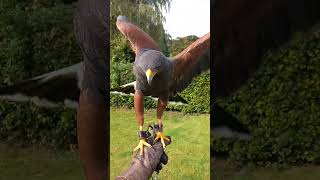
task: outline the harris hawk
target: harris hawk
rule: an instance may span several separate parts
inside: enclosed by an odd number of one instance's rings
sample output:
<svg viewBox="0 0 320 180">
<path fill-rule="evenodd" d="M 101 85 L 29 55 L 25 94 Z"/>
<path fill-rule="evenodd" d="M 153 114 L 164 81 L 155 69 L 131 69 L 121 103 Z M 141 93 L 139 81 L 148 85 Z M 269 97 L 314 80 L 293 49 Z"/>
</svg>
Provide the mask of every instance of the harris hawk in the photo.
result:
<svg viewBox="0 0 320 180">
<path fill-rule="evenodd" d="M 133 66 L 133 72 L 136 79 L 134 87 L 134 108 L 139 128 L 139 144 L 133 151 L 140 149 L 140 154 L 143 155 L 144 150 L 144 146 L 150 146 L 146 141 L 143 129 L 144 119 L 144 96 L 149 96 L 149 95 L 158 97 L 157 109 L 156 114 L 159 131 L 156 136 L 156 140 L 160 140 L 165 149 L 165 142 L 170 140 L 163 134 L 163 122 L 162 117 L 167 105 L 169 97 L 185 89 L 191 82 L 193 78 L 209 68 L 210 60 L 210 33 L 208 33 L 194 42 L 176 56 L 171 58 L 165 56 L 156 42 L 146 33 L 138 27 L 129 21 L 127 17 L 123 16 L 118 16 L 116 25 L 119 30 L 130 43 L 132 48 L 135 53 L 135 60 Z"/>
</svg>

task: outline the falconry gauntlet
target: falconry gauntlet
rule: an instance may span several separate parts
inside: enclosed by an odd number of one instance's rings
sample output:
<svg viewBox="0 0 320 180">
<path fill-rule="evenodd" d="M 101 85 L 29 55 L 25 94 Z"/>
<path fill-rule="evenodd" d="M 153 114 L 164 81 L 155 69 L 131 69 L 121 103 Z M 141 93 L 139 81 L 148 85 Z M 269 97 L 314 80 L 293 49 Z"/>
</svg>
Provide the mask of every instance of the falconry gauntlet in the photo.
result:
<svg viewBox="0 0 320 180">
<path fill-rule="evenodd" d="M 159 172 L 162 168 L 162 164 L 166 165 L 168 161 L 168 157 L 166 153 L 165 153 L 162 145 L 160 141 L 154 143 L 154 136 L 157 129 L 154 126 L 153 131 L 154 129 L 153 135 L 150 134 L 149 138 L 146 139 L 149 144 L 153 144 L 150 148 L 146 148 L 143 157 L 141 157 L 140 153 L 137 153 L 137 154 L 132 160 L 130 167 L 119 176 L 116 177 L 116 180 L 149 180 L 152 175 L 154 171 Z M 170 140 L 166 145 L 169 145 L 171 142 L 171 138 L 168 136 Z"/>
</svg>

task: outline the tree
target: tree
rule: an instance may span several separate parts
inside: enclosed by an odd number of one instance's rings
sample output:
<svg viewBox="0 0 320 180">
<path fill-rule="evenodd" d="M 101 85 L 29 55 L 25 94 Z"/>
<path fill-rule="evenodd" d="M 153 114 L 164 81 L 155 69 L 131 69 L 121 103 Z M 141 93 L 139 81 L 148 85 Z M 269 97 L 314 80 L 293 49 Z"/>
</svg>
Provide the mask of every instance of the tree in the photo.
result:
<svg viewBox="0 0 320 180">
<path fill-rule="evenodd" d="M 110 31 L 111 45 L 110 43 L 111 48 L 117 48 L 117 46 L 124 46 L 118 44 L 123 42 L 123 37 L 117 29 L 115 23 L 118 16 L 121 15 L 127 16 L 131 21 L 153 37 L 155 41 L 159 43 L 159 45 L 164 52 L 164 53 L 168 53 L 167 41 L 166 40 L 166 34 L 163 25 L 165 18 L 162 14 L 162 10 L 168 11 L 170 7 L 171 0 L 126 0 L 122 1 L 116 0 L 110 0 Z"/>
</svg>

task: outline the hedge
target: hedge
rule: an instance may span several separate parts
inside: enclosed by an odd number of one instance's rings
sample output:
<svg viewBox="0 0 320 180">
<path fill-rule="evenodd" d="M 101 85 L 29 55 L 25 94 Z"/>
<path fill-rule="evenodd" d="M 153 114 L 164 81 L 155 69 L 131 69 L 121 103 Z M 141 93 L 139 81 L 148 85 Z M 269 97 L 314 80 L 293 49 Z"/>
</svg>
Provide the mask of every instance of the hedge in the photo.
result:
<svg viewBox="0 0 320 180">
<path fill-rule="evenodd" d="M 0 86 L 10 85 L 29 78 L 80 62 L 82 59 L 82 54 L 74 36 L 73 29 L 73 5 L 65 5 L 60 1 L 55 1 L 33 1 L 27 2 L 15 1 L 14 3 L 4 7 L 4 10 L 0 12 Z M 1 141 L 26 144 L 32 144 L 36 143 L 56 147 L 68 147 L 68 145 L 76 143 L 76 111 L 71 109 L 59 108 L 50 109 L 46 108 L 40 108 L 30 103 L 15 103 L 0 101 L 0 137 Z"/>
<path fill-rule="evenodd" d="M 0 139 L 4 142 L 23 144 L 38 144 L 52 147 L 57 148 L 68 148 L 70 144 L 77 144 L 76 133 L 76 110 L 63 108 L 56 108 L 52 109 L 35 107 L 33 104 L 29 103 L 17 104 L 9 102 L 0 102 L 0 113 L 1 117 L 0 124 Z"/>
<path fill-rule="evenodd" d="M 320 81 L 320 26 L 316 25 L 311 31 L 298 33 L 292 38 L 291 42 L 279 49 L 267 52 L 263 58 L 263 62 L 260 68 L 246 84 L 231 96 L 227 98 L 218 100 L 218 103 L 237 118 L 248 127 L 253 138 L 251 141 L 229 140 L 224 144 L 225 139 L 212 139 L 212 148 L 217 152 L 228 152 L 230 155 L 230 162 L 239 165 L 250 164 L 256 166 L 268 166 L 273 164 L 280 165 L 295 165 L 305 163 L 319 162 L 320 158 Z"/>
</svg>

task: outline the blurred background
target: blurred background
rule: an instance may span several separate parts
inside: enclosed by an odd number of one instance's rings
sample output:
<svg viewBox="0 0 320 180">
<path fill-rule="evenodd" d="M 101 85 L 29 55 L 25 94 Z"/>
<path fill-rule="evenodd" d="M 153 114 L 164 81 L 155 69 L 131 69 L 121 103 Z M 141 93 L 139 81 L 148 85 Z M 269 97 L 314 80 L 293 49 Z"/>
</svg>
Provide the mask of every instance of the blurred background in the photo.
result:
<svg viewBox="0 0 320 180">
<path fill-rule="evenodd" d="M 214 39 L 213 46 L 213 75 L 215 103 L 219 108 L 213 109 L 213 117 L 211 125 L 220 125 L 231 119 L 236 121 L 240 124 L 228 123 L 234 127 L 243 126 L 250 138 L 240 138 L 237 133 L 227 133 L 228 137 L 223 137 L 212 134 L 211 143 L 213 171 L 217 179 L 319 179 L 320 144 L 318 138 L 320 134 L 320 35 L 320 20 L 319 1 L 312 0 L 308 1 L 296 0 L 290 1 L 282 0 L 278 1 L 270 0 L 257 1 L 251 0 L 240 1 L 224 0 L 215 0 L 213 6 L 213 25 L 212 34 Z M 216 110 L 223 109 L 225 114 L 221 115 Z"/>
<path fill-rule="evenodd" d="M 75 6 L 74 2 L 58 0 L 5 0 L 0 2 L 0 86 L 3 87 L 15 84 L 24 80 L 65 67 L 69 66 L 82 61 L 82 55 L 79 47 L 75 39 L 73 28 L 73 10 Z M 42 108 L 35 106 L 32 102 L 19 103 L 4 101 L 0 101 L 0 169 L 1 179 L 81 179 L 83 176 L 77 154 L 70 152 L 76 150 L 76 110 L 64 107 L 50 108 Z M 54 91 L 62 91 L 66 87 L 62 87 Z"/>
</svg>

